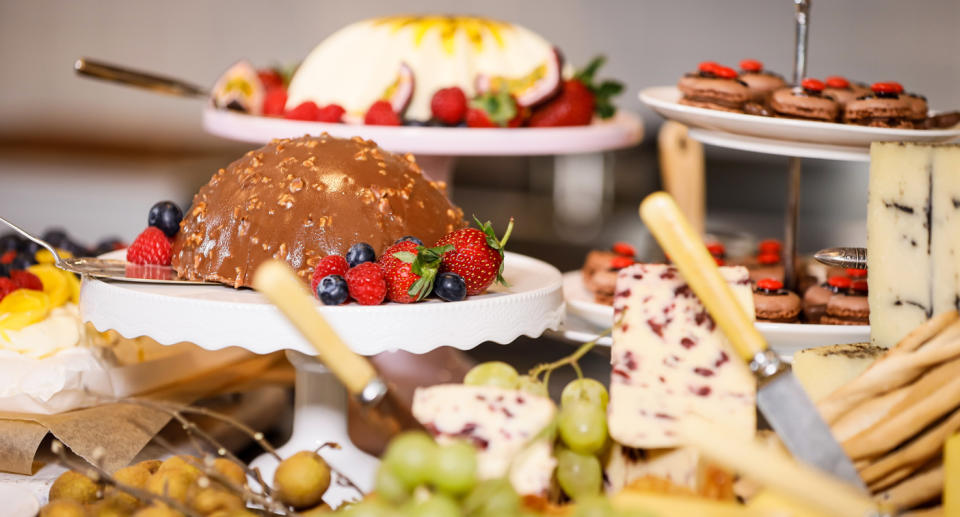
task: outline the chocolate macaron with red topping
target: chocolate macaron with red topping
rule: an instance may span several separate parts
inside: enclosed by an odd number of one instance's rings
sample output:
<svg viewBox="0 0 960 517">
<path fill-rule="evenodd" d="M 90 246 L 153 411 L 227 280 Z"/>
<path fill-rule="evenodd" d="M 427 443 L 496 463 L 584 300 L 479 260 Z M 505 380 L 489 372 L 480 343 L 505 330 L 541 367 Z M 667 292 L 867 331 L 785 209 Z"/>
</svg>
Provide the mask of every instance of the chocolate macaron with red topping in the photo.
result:
<svg viewBox="0 0 960 517">
<path fill-rule="evenodd" d="M 747 84 L 740 80 L 736 71 L 731 68 L 720 65 L 714 62 L 704 62 L 699 64 L 697 72 L 684 75 L 679 81 L 677 87 L 684 96 L 679 100 L 680 104 L 704 108 L 733 112 L 742 112 L 743 104 L 751 99 L 751 91 Z"/>
<path fill-rule="evenodd" d="M 745 59 L 740 62 L 740 80 L 747 84 L 752 94 L 754 101 L 764 103 L 774 91 L 787 85 L 785 81 L 780 75 L 765 69 L 764 65 L 761 61 L 753 59 Z"/>
<path fill-rule="evenodd" d="M 824 95 L 825 84 L 819 80 L 811 78 L 805 78 L 799 87 L 783 88 L 774 92 L 771 99 L 771 107 L 780 116 L 794 118 L 833 122 L 838 118 L 839 106 L 835 100 Z"/>
<path fill-rule="evenodd" d="M 879 82 L 871 85 L 872 93 L 858 98 L 848 103 L 845 108 L 843 119 L 845 123 L 874 127 L 899 128 L 912 128 L 914 125 L 911 119 L 913 111 L 911 102 L 903 94 L 903 86 L 896 82 Z"/>
<path fill-rule="evenodd" d="M 838 293 L 831 297 L 827 304 L 825 313 L 819 322 L 823 324 L 846 325 L 869 325 L 868 283 L 866 279 L 851 280 L 849 290 Z"/>
<path fill-rule="evenodd" d="M 915 93 L 905 92 L 902 96 L 907 100 L 911 107 L 911 113 L 910 118 L 915 128 L 921 129 L 925 127 L 926 122 L 929 110 L 926 97 Z"/>
<path fill-rule="evenodd" d="M 855 88 L 853 84 L 847 79 L 841 76 L 831 76 L 824 79 L 825 87 L 823 91 L 824 96 L 832 98 L 839 104 L 839 108 L 842 110 L 848 102 L 855 100 L 858 97 L 869 93 L 869 89 L 865 91 L 861 88 Z"/>
<path fill-rule="evenodd" d="M 809 288 L 804 292 L 803 301 L 803 312 L 804 318 L 807 322 L 816 324 L 821 322 L 822 317 L 825 315 L 827 305 L 832 297 L 838 294 L 848 291 L 851 285 L 851 279 L 845 276 L 832 276 L 826 280 L 823 284 L 813 286 Z"/>
<path fill-rule="evenodd" d="M 784 289 L 781 281 L 771 278 L 765 278 L 757 281 L 753 296 L 757 321 L 788 323 L 797 322 L 801 309 L 801 301 L 795 293 Z"/>
</svg>

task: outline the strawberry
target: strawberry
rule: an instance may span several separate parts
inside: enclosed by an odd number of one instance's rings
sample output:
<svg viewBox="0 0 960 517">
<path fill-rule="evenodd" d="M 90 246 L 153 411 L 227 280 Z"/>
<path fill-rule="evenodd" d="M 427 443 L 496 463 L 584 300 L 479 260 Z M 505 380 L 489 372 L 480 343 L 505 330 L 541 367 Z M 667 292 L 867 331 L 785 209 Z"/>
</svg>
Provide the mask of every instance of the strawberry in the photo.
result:
<svg viewBox="0 0 960 517">
<path fill-rule="evenodd" d="M 524 123 L 526 111 L 519 108 L 514 98 L 506 91 L 488 92 L 475 98 L 470 101 L 466 117 L 468 127 L 516 127 Z"/>
<path fill-rule="evenodd" d="M 266 116 L 283 116 L 287 99 L 287 93 L 285 89 L 281 87 L 279 88 L 271 88 L 267 89 L 262 106 L 262 113 Z"/>
<path fill-rule="evenodd" d="M 345 113 L 345 109 L 337 104 L 329 104 L 318 111 L 316 120 L 321 122 L 336 123 L 342 122 L 342 118 Z"/>
<path fill-rule="evenodd" d="M 0 277 L 0 300 L 2 300 L 5 296 L 20 288 L 14 281 L 9 278 L 5 277 Z"/>
<path fill-rule="evenodd" d="M 455 125 L 459 123 L 464 119 L 467 109 L 467 99 L 463 91 L 458 87 L 439 89 L 433 96 L 431 100 L 431 110 L 433 117 L 444 124 Z"/>
<path fill-rule="evenodd" d="M 0 264 L 9 264 L 13 262 L 17 255 L 17 250 L 9 250 L 0 255 Z"/>
<path fill-rule="evenodd" d="M 465 281 L 468 295 L 476 295 L 485 291 L 495 281 L 506 286 L 506 282 L 502 276 L 504 247 L 513 229 L 513 218 L 509 222 L 503 238 L 498 240 L 490 222 L 482 223 L 474 217 L 479 228 L 465 228 L 446 235 L 436 243 L 436 247 L 452 245 L 454 249 L 443 253 L 440 271 L 459 274 Z"/>
<path fill-rule="evenodd" d="M 20 288 L 42 291 L 43 287 L 42 280 L 34 274 L 25 270 L 14 270 L 10 272 L 10 279 Z"/>
<path fill-rule="evenodd" d="M 385 100 L 381 100 L 374 103 L 368 110 L 364 118 L 364 124 L 369 125 L 397 126 L 401 125 L 400 117 L 395 113 L 391 104 Z"/>
<path fill-rule="evenodd" d="M 432 292 L 434 280 L 439 269 L 443 253 L 452 250 L 454 246 L 447 246 L 432 248 L 426 248 L 411 241 L 401 241 L 386 249 L 377 262 L 383 267 L 387 284 L 387 297 L 390 301 L 398 303 L 410 303 L 422 300 Z"/>
<path fill-rule="evenodd" d="M 611 97 L 620 93 L 623 89 L 623 84 L 613 81 L 605 81 L 597 85 L 593 84 L 595 72 L 604 63 L 604 58 L 598 56 L 586 68 L 579 72 L 572 78 L 564 81 L 560 93 L 555 97 L 534 110 L 529 122 L 530 127 L 548 127 L 586 125 L 590 123 L 594 114 L 604 119 L 612 117 L 616 111 L 611 102 Z"/>
<path fill-rule="evenodd" d="M 269 90 L 275 88 L 285 88 L 283 76 L 278 70 L 270 68 L 271 69 L 261 69 L 256 72 L 265 89 Z"/>
<path fill-rule="evenodd" d="M 348 270 L 346 274 L 345 279 L 347 283 L 350 296 L 361 305 L 380 305 L 384 300 L 386 295 L 387 287 L 383 269 L 380 265 L 374 262 L 364 262 Z"/>
<path fill-rule="evenodd" d="M 126 260 L 131 263 L 138 264 L 148 264 L 169 266 L 171 262 L 172 248 L 170 239 L 158 228 L 151 226 L 144 230 L 134 241 L 127 250 L 127 255 Z"/>
<path fill-rule="evenodd" d="M 311 291 L 316 293 L 317 286 L 322 278 L 329 275 L 337 275 L 344 276 L 350 268 L 345 258 L 339 255 L 329 255 L 320 260 L 314 270 L 311 281 Z"/>
<path fill-rule="evenodd" d="M 633 257 L 623 256 L 617 256 L 612 258 L 610 264 L 613 269 L 617 270 L 625 268 L 637 263 Z"/>
<path fill-rule="evenodd" d="M 294 120 L 315 121 L 320 110 L 316 103 L 312 101 L 305 101 L 284 113 L 284 118 Z"/>
</svg>

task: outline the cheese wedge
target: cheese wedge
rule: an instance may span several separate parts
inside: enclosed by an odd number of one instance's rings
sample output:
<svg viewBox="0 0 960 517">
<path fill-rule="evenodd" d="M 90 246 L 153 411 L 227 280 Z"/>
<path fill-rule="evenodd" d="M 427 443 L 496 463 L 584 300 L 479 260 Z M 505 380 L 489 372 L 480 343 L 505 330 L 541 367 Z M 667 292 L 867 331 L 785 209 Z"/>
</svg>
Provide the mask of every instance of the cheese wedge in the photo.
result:
<svg viewBox="0 0 960 517">
<path fill-rule="evenodd" d="M 727 340 L 674 266 L 658 264 L 638 264 L 620 271 L 614 303 L 615 317 L 621 322 L 614 330 L 614 342 L 611 352 L 612 369 L 608 410 L 608 425 L 611 436 L 618 442 L 629 447 L 646 449 L 678 446 L 679 442 L 676 432 L 679 421 L 690 412 L 712 421 L 722 421 L 746 438 L 753 436 L 756 427 L 755 382 L 753 377 L 731 349 Z M 720 267 L 721 273 L 731 286 L 738 301 L 749 316 L 755 314 L 748 270 L 743 267 Z"/>
<path fill-rule="evenodd" d="M 885 349 L 866 343 L 831 345 L 802 350 L 794 355 L 792 365 L 793 372 L 813 402 L 820 400 L 859 375 L 886 351 Z"/>
</svg>

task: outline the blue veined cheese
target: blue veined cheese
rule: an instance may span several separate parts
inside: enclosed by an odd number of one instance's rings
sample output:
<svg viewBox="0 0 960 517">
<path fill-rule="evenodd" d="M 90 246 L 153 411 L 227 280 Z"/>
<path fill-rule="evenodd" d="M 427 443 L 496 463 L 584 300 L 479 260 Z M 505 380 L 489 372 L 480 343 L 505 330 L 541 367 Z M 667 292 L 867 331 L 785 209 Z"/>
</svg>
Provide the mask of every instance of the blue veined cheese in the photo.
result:
<svg viewBox="0 0 960 517">
<path fill-rule="evenodd" d="M 756 426 L 756 385 L 753 377 L 731 349 L 727 340 L 675 267 L 661 264 L 638 264 L 619 271 L 614 302 L 615 317 L 620 321 L 613 334 L 614 342 L 611 352 L 612 369 L 608 410 L 608 425 L 611 436 L 619 443 L 634 448 L 658 448 L 679 446 L 676 431 L 679 420 L 691 412 L 713 421 L 722 421 L 730 427 L 741 430 L 745 437 L 753 436 Z M 720 267 L 721 273 L 730 285 L 739 303 L 752 320 L 755 314 L 748 269 L 741 267 Z"/>
<path fill-rule="evenodd" d="M 499 478 L 508 475 L 516 490 L 522 494 L 545 495 L 556 463 L 551 454 L 549 443 L 541 439 L 540 433 L 551 424 L 556 414 L 556 407 L 550 399 L 521 391 L 489 386 L 474 386 L 459 384 L 443 384 L 415 390 L 412 411 L 414 416 L 441 444 L 463 439 L 477 447 L 478 475 L 481 479 Z"/>
<path fill-rule="evenodd" d="M 873 344 L 887 348 L 896 344 L 913 329 L 934 315 L 947 310 L 960 308 L 960 147 L 953 145 L 890 143 L 874 143 L 871 147 L 871 160 L 867 216 L 867 241 L 870 288 L 869 293 L 871 340 Z"/>
</svg>

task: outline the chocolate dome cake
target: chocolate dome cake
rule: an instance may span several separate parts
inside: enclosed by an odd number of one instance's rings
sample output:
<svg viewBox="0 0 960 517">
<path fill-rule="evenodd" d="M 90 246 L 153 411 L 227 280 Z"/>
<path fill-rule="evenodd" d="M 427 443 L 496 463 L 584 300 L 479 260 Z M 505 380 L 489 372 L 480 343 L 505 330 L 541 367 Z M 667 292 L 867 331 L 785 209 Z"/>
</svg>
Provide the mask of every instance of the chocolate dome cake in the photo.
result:
<svg viewBox="0 0 960 517">
<path fill-rule="evenodd" d="M 325 135 L 276 140 L 219 170 L 195 196 L 173 244 L 172 266 L 182 278 L 221 282 L 238 287 L 251 285 L 253 273 L 259 264 L 271 258 L 286 260 L 306 282 L 318 261 L 328 254 L 345 254 L 353 243 L 368 242 L 379 254 L 401 236 L 414 235 L 430 245 L 447 233 L 464 225 L 462 210 L 451 204 L 439 186 L 425 178 L 411 155 L 401 156 L 383 150 L 374 143 L 360 138 L 340 139 Z"/>
</svg>

